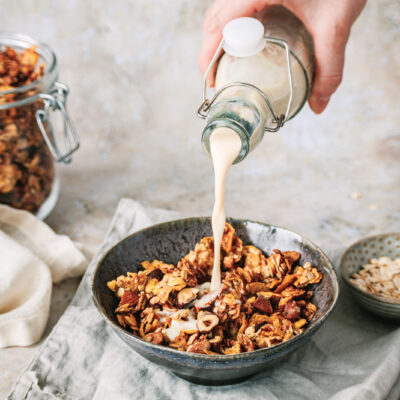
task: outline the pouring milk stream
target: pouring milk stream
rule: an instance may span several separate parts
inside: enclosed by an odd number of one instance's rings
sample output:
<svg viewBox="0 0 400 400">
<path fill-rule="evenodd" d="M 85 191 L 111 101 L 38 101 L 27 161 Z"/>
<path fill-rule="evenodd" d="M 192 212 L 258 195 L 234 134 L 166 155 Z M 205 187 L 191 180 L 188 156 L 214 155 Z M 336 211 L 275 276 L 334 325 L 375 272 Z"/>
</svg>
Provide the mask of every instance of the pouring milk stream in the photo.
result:
<svg viewBox="0 0 400 400">
<path fill-rule="evenodd" d="M 307 100 L 313 76 L 314 66 L 312 39 L 300 21 L 287 10 L 279 6 L 271 6 L 259 17 L 263 23 L 254 18 L 239 18 L 231 21 L 224 27 L 221 45 L 225 52 L 219 61 L 215 79 L 215 87 L 216 93 L 211 101 L 204 99 L 198 114 L 207 120 L 202 136 L 203 148 L 212 157 L 215 179 L 215 200 L 212 217 L 212 226 L 214 241 L 214 261 L 210 291 L 210 296 L 215 294 L 221 290 L 221 245 L 225 224 L 224 190 L 226 176 L 231 165 L 244 159 L 261 141 L 265 131 L 278 131 L 285 121 L 293 117 L 302 107 Z"/>
<path fill-rule="evenodd" d="M 210 288 L 211 292 L 220 290 L 221 285 L 220 257 L 221 243 L 225 225 L 225 210 L 224 201 L 225 181 L 228 170 L 239 154 L 241 146 L 241 141 L 238 135 L 233 131 L 228 128 L 217 128 L 211 136 L 210 141 L 211 153 L 214 166 L 215 184 L 215 199 L 212 217 L 212 226 L 214 241 L 214 260 L 211 284 Z"/>
</svg>

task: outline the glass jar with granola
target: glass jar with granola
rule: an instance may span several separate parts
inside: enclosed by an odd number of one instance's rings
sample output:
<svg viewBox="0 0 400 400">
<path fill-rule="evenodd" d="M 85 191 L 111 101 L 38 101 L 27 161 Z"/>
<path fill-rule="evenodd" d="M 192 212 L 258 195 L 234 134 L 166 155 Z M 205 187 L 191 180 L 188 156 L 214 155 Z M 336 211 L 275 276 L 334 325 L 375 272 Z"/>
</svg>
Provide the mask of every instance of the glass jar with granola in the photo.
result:
<svg viewBox="0 0 400 400">
<path fill-rule="evenodd" d="M 55 167 L 55 161 L 69 163 L 73 152 L 79 147 L 79 140 L 66 110 L 65 101 L 69 89 L 57 81 L 58 72 L 56 56 L 49 47 L 24 35 L 5 33 L 0 33 L 0 203 L 35 213 L 39 218 L 44 218 L 51 212 L 57 200 L 59 191 L 59 183 Z M 61 119 L 54 120 L 56 111 L 60 112 Z M 56 129 L 55 121 L 60 125 L 62 129 Z"/>
</svg>

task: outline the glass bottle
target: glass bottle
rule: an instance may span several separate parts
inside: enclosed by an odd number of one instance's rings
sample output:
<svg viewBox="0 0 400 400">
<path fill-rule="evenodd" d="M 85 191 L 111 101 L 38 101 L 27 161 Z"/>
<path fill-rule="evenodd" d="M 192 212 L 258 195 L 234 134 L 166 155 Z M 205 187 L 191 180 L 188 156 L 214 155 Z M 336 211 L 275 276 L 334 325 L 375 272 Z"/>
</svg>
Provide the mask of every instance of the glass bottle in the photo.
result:
<svg viewBox="0 0 400 400">
<path fill-rule="evenodd" d="M 278 131 L 286 121 L 292 118 L 301 110 L 309 95 L 314 72 L 313 42 L 311 37 L 300 20 L 282 6 L 271 6 L 254 18 L 239 18 L 231 21 L 223 28 L 223 38 L 204 77 L 203 104 L 199 107 L 198 115 L 206 119 L 206 125 L 202 134 L 202 142 L 205 150 L 210 156 L 210 138 L 215 129 L 223 127 L 232 129 L 241 137 L 242 147 L 235 163 L 239 162 L 261 142 L 265 131 L 274 132 Z M 210 101 L 206 97 L 206 80 L 222 49 L 225 51 L 218 61 L 215 76 L 215 95 Z"/>
</svg>

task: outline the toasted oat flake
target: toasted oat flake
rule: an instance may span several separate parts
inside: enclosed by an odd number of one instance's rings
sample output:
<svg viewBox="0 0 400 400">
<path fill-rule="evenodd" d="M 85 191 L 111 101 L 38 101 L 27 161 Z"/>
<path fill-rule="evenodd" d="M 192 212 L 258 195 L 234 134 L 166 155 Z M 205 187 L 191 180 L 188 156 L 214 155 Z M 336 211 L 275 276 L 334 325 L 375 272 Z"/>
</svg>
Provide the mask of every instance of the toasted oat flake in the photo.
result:
<svg viewBox="0 0 400 400">
<path fill-rule="evenodd" d="M 185 351 L 211 355 L 226 354 L 235 354 L 273 346 L 301 333 L 314 316 L 318 308 L 309 300 L 312 296 L 312 285 L 319 283 L 323 275 L 309 263 L 299 264 L 300 254 L 294 251 L 282 252 L 276 249 L 267 257 L 258 249 L 253 246 L 245 246 L 235 232 L 233 227 L 227 224 L 222 242 L 221 253 L 222 287 L 220 291 L 210 291 L 210 282 L 213 264 L 213 237 L 202 238 L 199 244 L 174 266 L 158 260 L 142 262 L 143 270 L 136 273 L 128 272 L 126 276 L 120 276 L 106 284 L 113 291 L 119 303 L 115 311 L 117 320 L 121 326 L 147 341 Z"/>
<path fill-rule="evenodd" d="M 400 300 L 400 258 L 392 259 L 386 256 L 378 258 L 372 258 L 369 263 L 362 266 L 358 273 L 353 274 L 349 279 L 361 289 L 371 294 L 380 296 L 394 300 Z"/>
</svg>

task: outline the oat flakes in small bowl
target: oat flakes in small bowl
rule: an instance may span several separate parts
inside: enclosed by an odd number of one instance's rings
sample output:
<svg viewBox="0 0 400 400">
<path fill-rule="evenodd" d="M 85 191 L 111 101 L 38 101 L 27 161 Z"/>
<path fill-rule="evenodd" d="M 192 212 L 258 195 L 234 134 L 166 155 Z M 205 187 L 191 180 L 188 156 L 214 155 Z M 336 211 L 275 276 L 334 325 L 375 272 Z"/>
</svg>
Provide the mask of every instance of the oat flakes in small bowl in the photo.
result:
<svg viewBox="0 0 400 400">
<path fill-rule="evenodd" d="M 346 250 L 341 259 L 339 269 L 343 279 L 350 289 L 352 294 L 357 302 L 368 310 L 380 316 L 395 319 L 400 319 L 400 233 L 388 233 L 365 238 L 355 243 Z"/>
<path fill-rule="evenodd" d="M 250 221 L 229 219 L 232 230 L 228 226 L 226 232 L 234 244 L 230 251 L 223 250 L 223 281 L 227 289 L 216 299 L 210 299 L 213 304 L 196 305 L 194 311 L 191 305 L 199 301 L 211 271 L 212 261 L 212 247 L 210 218 L 190 218 L 152 226 L 129 236 L 114 246 L 98 264 L 92 276 L 92 296 L 101 315 L 117 334 L 130 348 L 144 357 L 186 379 L 200 384 L 217 385 L 238 382 L 272 365 L 303 345 L 326 320 L 335 306 L 338 295 L 338 285 L 336 275 L 331 263 L 319 248 L 296 233 L 274 226 Z M 181 334 L 172 333 L 174 326 L 180 325 Z M 121 346 L 121 351 L 127 351 L 127 346 Z"/>
</svg>

